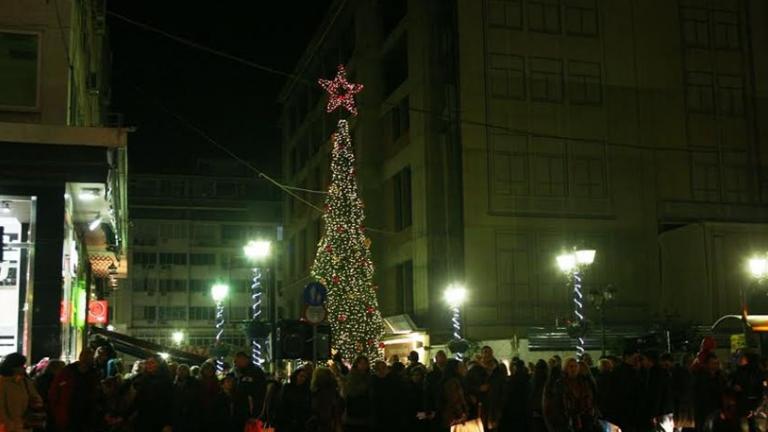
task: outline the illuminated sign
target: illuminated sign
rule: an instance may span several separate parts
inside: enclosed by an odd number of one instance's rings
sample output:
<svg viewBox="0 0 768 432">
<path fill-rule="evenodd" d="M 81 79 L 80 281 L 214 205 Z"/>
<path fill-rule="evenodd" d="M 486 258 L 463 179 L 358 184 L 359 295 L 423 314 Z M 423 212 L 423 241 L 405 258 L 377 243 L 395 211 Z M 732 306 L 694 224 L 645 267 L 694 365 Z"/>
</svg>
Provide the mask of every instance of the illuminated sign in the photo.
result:
<svg viewBox="0 0 768 432">
<path fill-rule="evenodd" d="M 88 305 L 88 311 L 87 324 L 108 324 L 108 301 L 104 300 L 92 300 Z"/>
</svg>

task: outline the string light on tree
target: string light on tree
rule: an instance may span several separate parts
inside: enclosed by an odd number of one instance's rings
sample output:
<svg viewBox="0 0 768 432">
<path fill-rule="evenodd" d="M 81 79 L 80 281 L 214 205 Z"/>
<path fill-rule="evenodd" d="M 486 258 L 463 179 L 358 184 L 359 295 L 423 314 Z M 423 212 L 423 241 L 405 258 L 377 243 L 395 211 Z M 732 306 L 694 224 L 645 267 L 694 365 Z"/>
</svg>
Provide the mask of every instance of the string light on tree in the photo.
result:
<svg viewBox="0 0 768 432">
<path fill-rule="evenodd" d="M 323 216 L 324 232 L 318 244 L 316 257 L 312 269 L 312 276 L 328 287 L 327 307 L 331 325 L 333 346 L 344 358 L 351 361 L 358 355 L 365 355 L 372 359 L 380 358 L 379 344 L 384 328 L 373 283 L 374 268 L 370 250 L 370 241 L 365 235 L 365 230 L 361 229 L 364 219 L 364 206 L 359 198 L 357 185 L 353 174 L 355 161 L 349 133 L 349 126 L 347 120 L 340 120 L 333 138 L 331 165 L 331 180 L 326 197 L 325 212 Z M 346 83 L 344 69 L 341 65 L 335 80 L 320 80 L 321 86 L 329 92 L 328 112 L 341 106 L 356 115 L 353 96 L 361 90 L 363 85 Z"/>
<path fill-rule="evenodd" d="M 320 79 L 318 81 L 321 87 L 328 92 L 329 97 L 326 109 L 329 113 L 342 106 L 353 115 L 357 115 L 357 109 L 355 105 L 354 96 L 364 89 L 363 84 L 349 83 L 346 78 L 346 71 L 344 65 L 338 65 L 337 74 L 335 78 L 331 80 Z M 353 173 L 354 167 L 348 167 L 346 172 Z"/>
</svg>

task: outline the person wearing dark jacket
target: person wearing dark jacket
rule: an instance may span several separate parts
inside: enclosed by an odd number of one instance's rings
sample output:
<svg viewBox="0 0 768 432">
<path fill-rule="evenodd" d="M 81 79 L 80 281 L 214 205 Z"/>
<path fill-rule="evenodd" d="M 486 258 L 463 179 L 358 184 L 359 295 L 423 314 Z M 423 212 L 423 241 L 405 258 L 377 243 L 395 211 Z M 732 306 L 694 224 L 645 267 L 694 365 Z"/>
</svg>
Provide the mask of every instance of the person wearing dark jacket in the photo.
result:
<svg viewBox="0 0 768 432">
<path fill-rule="evenodd" d="M 735 392 L 739 415 L 746 416 L 751 412 L 757 408 L 761 401 L 763 393 L 763 373 L 760 369 L 758 355 L 751 353 L 743 353 L 738 357 L 737 368 L 730 378 L 730 386 Z"/>
<path fill-rule="evenodd" d="M 208 360 L 200 366 L 199 391 L 199 400 L 201 423 L 201 430 L 207 432 L 215 432 L 217 427 L 216 422 L 216 408 L 215 403 L 221 390 L 216 374 L 214 362 L 212 360 Z"/>
<path fill-rule="evenodd" d="M 467 373 L 466 366 L 460 361 L 455 359 L 451 359 L 447 361 L 443 371 L 443 377 L 438 405 L 439 431 L 444 432 L 449 431 L 452 425 L 468 420 L 469 415 L 469 408 L 467 403 L 464 385 L 464 380 Z"/>
<path fill-rule="evenodd" d="M 497 361 L 494 357 L 492 347 L 484 346 L 481 350 L 480 362 L 470 367 L 467 376 L 466 383 L 469 396 L 469 402 L 472 414 L 480 413 L 486 430 L 495 430 L 498 426 L 504 405 L 504 389 L 507 377 L 501 370 Z"/>
<path fill-rule="evenodd" d="M 659 365 L 659 355 L 654 351 L 649 351 L 643 354 L 642 359 L 643 372 L 645 383 L 642 424 L 645 429 L 651 429 L 657 424 L 662 423 L 663 419 L 673 414 L 674 410 L 674 400 L 672 394 L 672 377 L 670 372 Z"/>
<path fill-rule="evenodd" d="M 214 419 L 215 429 L 211 429 L 211 432 L 239 432 L 244 430 L 244 426 L 239 428 L 236 416 L 236 408 L 235 395 L 236 379 L 233 374 L 229 374 L 221 381 L 221 392 L 218 393 L 213 403 L 214 409 Z"/>
<path fill-rule="evenodd" d="M 133 384 L 135 395 L 133 407 L 134 415 L 134 429 L 143 432 L 167 432 L 172 430 L 173 418 L 173 386 L 164 360 L 157 355 L 146 359 L 144 372 L 133 379 Z"/>
<path fill-rule="evenodd" d="M 725 387 L 725 383 L 720 368 L 720 364 L 719 360 L 714 352 L 709 352 L 702 357 L 694 373 L 694 404 L 695 424 L 698 431 L 704 431 L 706 418 L 721 407 L 721 396 Z"/>
<path fill-rule="evenodd" d="M 518 359 L 514 359 L 512 365 L 512 373 L 507 382 L 505 401 L 504 413 L 501 420 L 500 427 L 501 432 L 522 431 L 528 430 L 528 399 L 530 391 L 529 386 L 530 377 L 524 363 Z"/>
<path fill-rule="evenodd" d="M 319 367 L 314 370 L 311 383 L 311 418 L 307 421 L 306 432 L 340 432 L 342 423 L 342 417 L 344 410 L 344 402 L 339 393 L 337 380 L 333 373 L 329 368 Z"/>
<path fill-rule="evenodd" d="M 404 394 L 405 386 L 403 375 L 390 369 L 383 361 L 379 360 L 374 363 L 374 370 L 375 374 L 371 383 L 371 390 L 373 413 L 373 431 L 401 430 L 406 427 L 405 418 L 407 395 Z M 403 368 L 402 363 L 398 362 L 394 364 L 400 364 L 399 368 Z"/>
<path fill-rule="evenodd" d="M 234 394 L 235 414 L 235 420 L 238 427 L 243 430 L 246 422 L 250 419 L 256 418 L 262 413 L 266 392 L 267 382 L 263 370 L 258 366 L 253 364 L 249 355 L 242 351 L 237 353 L 234 360 L 235 368 L 234 372 L 235 384 Z"/>
<path fill-rule="evenodd" d="M 99 392 L 99 374 L 93 367 L 94 361 L 94 352 L 89 348 L 84 348 L 80 354 L 78 361 L 63 368 L 60 373 L 56 375 L 50 387 L 48 397 L 54 430 L 62 432 L 77 431 L 90 431 L 95 429 L 99 421 L 100 415 L 96 409 Z"/>
<path fill-rule="evenodd" d="M 540 359 L 535 365 L 533 369 L 533 375 L 531 380 L 530 389 L 528 396 L 528 410 L 529 432 L 546 432 L 547 428 L 545 423 L 543 407 L 543 400 L 545 388 L 548 380 L 549 368 L 546 361 Z"/>
<path fill-rule="evenodd" d="M 309 376 L 304 368 L 298 368 L 290 375 L 290 382 L 284 385 L 280 393 L 278 412 L 278 418 L 276 428 L 282 432 L 304 432 L 306 423 L 310 416 L 311 406 L 311 398 Z"/>
<path fill-rule="evenodd" d="M 629 349 L 625 351 L 623 361 L 616 367 L 611 375 L 610 386 L 610 394 L 608 398 L 608 420 L 620 427 L 623 432 L 637 432 L 641 429 L 642 418 L 638 407 L 641 407 L 643 398 L 642 393 L 643 383 L 641 374 L 639 356 L 636 350 Z"/>
<path fill-rule="evenodd" d="M 177 375 L 173 387 L 173 400 L 174 408 L 173 429 L 176 431 L 184 431 L 195 432 L 200 430 L 200 383 L 190 375 L 190 369 L 188 365 L 182 364 L 177 369 Z"/>
<path fill-rule="evenodd" d="M 437 414 L 437 409 L 441 393 L 443 376 L 443 371 L 448 360 L 444 351 L 441 350 L 436 353 L 432 367 L 425 379 L 425 399 L 424 404 L 427 416 L 430 420 L 430 430 L 433 431 L 440 429 L 440 420 Z"/>
<path fill-rule="evenodd" d="M 364 356 L 359 356 L 355 360 L 349 373 L 344 379 L 343 394 L 346 401 L 346 410 L 344 416 L 344 430 L 347 432 L 364 432 L 369 431 L 372 425 L 373 416 L 372 395 L 372 378 L 368 359 Z"/>
<path fill-rule="evenodd" d="M 429 424 L 426 416 L 425 403 L 425 389 L 424 382 L 426 374 L 425 366 L 410 368 L 405 386 L 405 410 L 404 408 L 406 430 L 417 432 L 427 432 Z"/>
</svg>

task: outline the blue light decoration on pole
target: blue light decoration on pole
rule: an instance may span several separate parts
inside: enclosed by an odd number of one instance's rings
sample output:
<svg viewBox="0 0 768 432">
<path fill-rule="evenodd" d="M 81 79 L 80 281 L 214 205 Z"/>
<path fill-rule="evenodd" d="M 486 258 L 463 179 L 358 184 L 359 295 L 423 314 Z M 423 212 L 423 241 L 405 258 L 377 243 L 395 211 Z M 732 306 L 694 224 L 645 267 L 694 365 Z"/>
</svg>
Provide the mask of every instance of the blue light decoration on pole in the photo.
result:
<svg viewBox="0 0 768 432">
<path fill-rule="evenodd" d="M 466 343 L 463 340 L 461 332 L 461 306 L 466 299 L 467 293 L 466 289 L 463 285 L 456 283 L 449 285 L 444 294 L 444 298 L 451 310 L 452 314 L 451 320 L 453 337 L 452 346 L 460 348 L 458 349 L 451 349 L 457 359 L 461 360 L 466 349 L 465 348 Z"/>
<path fill-rule="evenodd" d="M 556 259 L 559 269 L 567 274 L 573 290 L 573 313 L 576 321 L 574 327 L 577 331 L 573 333 L 577 340 L 576 353 L 579 360 L 585 352 L 585 341 L 587 321 L 584 312 L 584 298 L 582 272 L 590 265 L 594 262 L 596 251 L 591 249 L 582 249 L 559 255 Z"/>
<path fill-rule="evenodd" d="M 244 253 L 255 265 L 252 271 L 251 298 L 252 320 L 254 324 L 262 321 L 262 271 L 258 264 L 269 256 L 271 249 L 271 243 L 267 241 L 250 241 L 244 248 Z M 264 360 L 262 345 L 257 335 L 251 335 L 252 359 L 253 363 L 263 368 Z"/>
<path fill-rule="evenodd" d="M 211 291 L 212 297 L 216 305 L 216 318 L 215 323 L 216 333 L 215 337 L 216 343 L 216 347 L 219 348 L 221 343 L 221 338 L 223 334 L 225 321 L 224 314 L 224 301 L 228 295 L 229 289 L 228 285 L 219 283 L 212 286 Z M 224 369 L 223 355 L 216 355 L 216 366 L 217 372 L 222 373 Z"/>
</svg>

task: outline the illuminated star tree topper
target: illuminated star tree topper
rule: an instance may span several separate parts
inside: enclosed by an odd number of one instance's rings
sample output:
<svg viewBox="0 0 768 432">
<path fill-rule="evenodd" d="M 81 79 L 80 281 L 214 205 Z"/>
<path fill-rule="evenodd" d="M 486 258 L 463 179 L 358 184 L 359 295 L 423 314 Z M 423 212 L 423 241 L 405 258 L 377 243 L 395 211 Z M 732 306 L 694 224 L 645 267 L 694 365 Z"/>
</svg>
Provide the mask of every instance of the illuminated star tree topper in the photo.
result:
<svg viewBox="0 0 768 432">
<path fill-rule="evenodd" d="M 361 84 L 347 82 L 345 66 L 339 64 L 336 77 L 332 80 L 318 79 L 320 85 L 329 95 L 328 103 L 326 109 L 329 113 L 342 106 L 353 115 L 357 115 L 357 109 L 355 105 L 354 96 L 358 93 L 365 87 Z"/>
</svg>

